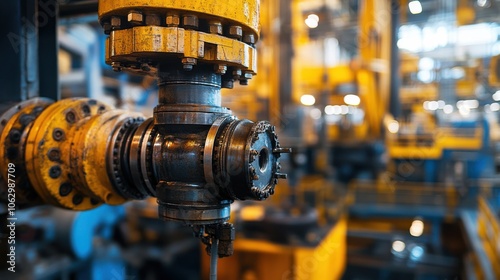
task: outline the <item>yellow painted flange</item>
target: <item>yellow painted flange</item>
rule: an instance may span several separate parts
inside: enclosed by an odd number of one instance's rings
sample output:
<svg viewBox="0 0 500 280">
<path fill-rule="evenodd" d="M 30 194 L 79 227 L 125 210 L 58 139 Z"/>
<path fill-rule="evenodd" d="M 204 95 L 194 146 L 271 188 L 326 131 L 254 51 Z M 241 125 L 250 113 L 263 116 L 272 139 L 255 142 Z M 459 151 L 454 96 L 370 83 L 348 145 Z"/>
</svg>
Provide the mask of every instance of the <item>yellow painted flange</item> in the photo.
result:
<svg viewBox="0 0 500 280">
<path fill-rule="evenodd" d="M 27 136 L 31 128 L 33 120 L 53 101 L 43 98 L 35 98 L 20 103 L 10 109 L 0 116 L 0 142 L 2 145 L 0 148 L 0 170 L 2 170 L 2 174 L 0 174 L 0 189 L 1 197 L 6 197 L 8 184 L 10 179 L 14 180 L 16 202 L 18 205 L 29 204 L 34 205 L 41 204 L 41 200 L 31 185 L 27 177 L 24 158 L 24 145 Z M 7 171 L 10 163 L 14 164 L 15 178 L 8 178 Z"/>
<path fill-rule="evenodd" d="M 120 123 L 126 119 L 142 117 L 140 114 L 118 110 L 113 110 L 104 113 L 101 115 L 92 117 L 90 120 L 76 130 L 74 139 L 75 143 L 71 148 L 71 162 L 75 175 L 79 177 L 81 182 L 85 188 L 89 190 L 102 201 L 111 205 L 120 205 L 128 200 L 121 196 L 113 187 L 108 175 L 112 170 L 108 170 L 107 159 L 108 152 L 111 148 L 112 142 L 109 138 L 114 133 L 116 129 L 120 129 Z"/>
<path fill-rule="evenodd" d="M 73 136 L 77 127 L 82 126 L 94 116 L 103 113 L 109 109 L 106 105 L 95 100 L 85 99 L 65 99 L 50 106 L 35 120 L 27 139 L 25 160 L 29 178 L 35 189 L 45 202 L 68 209 L 85 210 L 97 207 L 102 202 L 95 196 L 90 191 L 80 184 L 80 180 L 72 177 L 71 162 L 71 147 L 74 143 Z M 55 150 L 59 151 L 59 158 L 55 160 L 50 158 L 49 154 Z"/>
<path fill-rule="evenodd" d="M 191 0 L 187 1 L 183 0 L 99 0 L 98 16 L 101 21 L 106 18 L 115 15 L 119 15 L 124 16 L 132 10 L 137 10 L 147 12 L 162 12 L 166 15 L 167 11 L 178 11 L 183 14 L 194 15 L 209 20 L 216 20 L 220 21 L 224 24 L 236 24 L 242 26 L 245 32 L 251 31 L 258 39 L 259 23 L 260 0 Z"/>
<path fill-rule="evenodd" d="M 257 53 L 255 48 L 242 42 L 219 35 L 173 27 L 147 26 L 140 26 L 127 29 L 112 31 L 106 45 L 106 62 L 111 64 L 111 61 L 131 62 L 135 62 L 137 58 L 160 58 L 167 55 L 175 55 L 179 57 L 184 57 L 195 58 L 203 62 L 226 64 L 229 66 L 234 66 L 251 73 L 255 75 L 257 64 Z"/>
</svg>

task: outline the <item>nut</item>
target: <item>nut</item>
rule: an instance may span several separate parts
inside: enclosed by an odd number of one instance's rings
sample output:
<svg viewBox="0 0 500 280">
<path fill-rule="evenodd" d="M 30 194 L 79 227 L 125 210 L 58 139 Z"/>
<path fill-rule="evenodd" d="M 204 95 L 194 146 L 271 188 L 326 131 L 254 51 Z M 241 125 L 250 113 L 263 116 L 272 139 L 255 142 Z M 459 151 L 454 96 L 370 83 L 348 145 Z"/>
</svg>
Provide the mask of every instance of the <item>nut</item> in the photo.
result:
<svg viewBox="0 0 500 280">
<path fill-rule="evenodd" d="M 242 71 L 240 69 L 236 69 L 238 70 L 235 70 L 232 72 L 234 79 L 239 79 L 242 74 Z"/>
<path fill-rule="evenodd" d="M 227 70 L 227 66 L 226 65 L 218 64 L 219 65 L 215 65 L 215 70 L 217 74 L 221 74 L 222 75 L 226 74 Z"/>
<path fill-rule="evenodd" d="M 137 11 L 132 11 L 130 12 L 129 13 L 127 19 L 129 23 L 136 24 L 142 24 L 143 22 L 143 14 Z"/>
<path fill-rule="evenodd" d="M 183 17 L 183 26 L 186 28 L 190 29 L 194 29 L 198 28 L 199 23 L 198 18 L 197 16 L 191 15 L 187 15 Z"/>
<path fill-rule="evenodd" d="M 243 34 L 242 27 L 240 26 L 231 26 L 229 30 L 229 37 L 235 38 L 237 39 L 241 39 Z"/>
<path fill-rule="evenodd" d="M 223 28 L 221 22 L 215 21 L 211 21 L 209 24 L 209 32 L 212 34 L 217 34 L 222 35 L 223 31 Z"/>
<path fill-rule="evenodd" d="M 105 34 L 108 35 L 110 34 L 112 27 L 110 23 L 109 22 L 105 22 L 104 24 L 103 22 L 103 29 Z"/>
<path fill-rule="evenodd" d="M 116 72 L 120 72 L 122 69 L 121 63 L 119 62 L 113 62 L 111 63 L 112 69 Z"/>
<path fill-rule="evenodd" d="M 243 42 L 245 42 L 245 43 L 253 45 L 256 42 L 254 34 L 249 33 L 245 33 L 245 35 L 243 37 Z"/>
<path fill-rule="evenodd" d="M 111 17 L 111 26 L 113 29 L 120 28 L 121 26 L 121 18 L 116 16 L 112 16 L 114 17 Z"/>
<path fill-rule="evenodd" d="M 234 81 L 232 80 L 222 80 L 222 82 L 221 87 L 223 88 L 232 89 L 234 86 Z"/>
<path fill-rule="evenodd" d="M 161 24 L 161 20 L 159 16 L 157 15 L 146 15 L 145 20 L 146 25 L 151 26 L 160 26 Z"/>
<path fill-rule="evenodd" d="M 183 69 L 186 71 L 190 71 L 194 68 L 192 67 L 197 64 L 197 60 L 195 58 L 191 58 L 187 57 L 189 58 L 183 58 L 182 61 L 183 65 Z"/>
<path fill-rule="evenodd" d="M 180 25 L 180 19 L 178 15 L 174 14 L 167 14 L 166 18 L 166 22 L 167 26 L 171 27 L 175 27 Z"/>
</svg>

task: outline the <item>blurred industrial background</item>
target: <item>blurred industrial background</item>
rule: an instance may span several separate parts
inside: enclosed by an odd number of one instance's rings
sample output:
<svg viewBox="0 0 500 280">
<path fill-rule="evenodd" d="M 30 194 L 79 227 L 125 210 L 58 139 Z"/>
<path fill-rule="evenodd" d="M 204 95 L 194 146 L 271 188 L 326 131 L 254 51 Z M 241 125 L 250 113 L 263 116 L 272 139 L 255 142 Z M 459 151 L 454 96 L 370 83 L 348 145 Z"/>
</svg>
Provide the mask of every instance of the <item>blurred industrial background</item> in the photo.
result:
<svg viewBox="0 0 500 280">
<path fill-rule="evenodd" d="M 249 72 L 227 71 L 230 76 L 230 89 L 222 89 L 222 106 L 230 108 L 239 119 L 270 120 L 281 140 L 269 146 L 271 154 L 261 152 L 258 160 L 262 173 L 269 161 L 281 166 L 271 176 L 280 177 L 279 169 L 289 177 L 277 183 L 275 194 L 264 202 L 236 201 L 231 209 L 229 222 L 234 224 L 234 255 L 219 259 L 217 279 L 265 280 L 388 279 L 500 279 L 500 0 L 336 0 L 184 1 L 167 1 L 193 7 L 216 4 L 216 9 L 236 8 L 247 14 L 260 7 L 260 38 L 249 37 L 251 24 L 237 39 L 230 29 L 228 35 L 256 49 L 258 70 L 246 65 Z M 197 223 L 168 221 L 171 212 L 157 208 L 165 198 L 132 197 L 126 204 L 110 203 L 89 210 L 58 205 L 72 210 L 64 210 L 43 202 L 29 203 L 36 198 L 27 196 L 25 205 L 16 204 L 16 273 L 7 271 L 9 228 L 2 224 L 0 279 L 146 279 L 211 279 L 209 252 L 215 239 L 204 245 L 192 235 L 203 234 Z M 130 74 L 135 67 L 112 61 L 114 53 L 105 51 L 119 29 L 97 11 L 102 2 L 130 5 L 135 0 L 3 0 L 0 4 L 0 55 L 3 65 L 0 69 L 1 135 L 2 177 L 7 178 L 7 162 L 12 159 L 12 133 L 8 128 L 17 102 L 34 100 L 85 98 L 151 117 L 163 91 L 154 76 Z M 8 221 L 8 200 L 0 203 L 1 222 Z M 280 144 L 293 152 L 273 158 Z M 153 26 L 156 18 L 141 17 L 141 24 Z M 135 13 L 121 18 L 133 25 Z M 183 59 L 184 70 L 198 66 Z M 25 155 L 27 173 L 32 181 L 29 158 Z M 180 26 L 191 26 L 181 12 Z M 157 19 L 172 26 L 168 14 Z M 137 72 L 149 70 L 148 63 L 139 65 Z M 273 195 L 275 182 L 270 179 L 269 187 Z M 91 166 L 101 159 L 87 158 Z M 30 138 L 22 130 L 19 139 Z M 35 188 L 42 198 L 48 195 Z M 64 198 L 62 185 L 57 191 Z M 245 199 L 237 195 L 228 200 Z M 172 166 L 187 158 L 180 157 Z"/>
</svg>

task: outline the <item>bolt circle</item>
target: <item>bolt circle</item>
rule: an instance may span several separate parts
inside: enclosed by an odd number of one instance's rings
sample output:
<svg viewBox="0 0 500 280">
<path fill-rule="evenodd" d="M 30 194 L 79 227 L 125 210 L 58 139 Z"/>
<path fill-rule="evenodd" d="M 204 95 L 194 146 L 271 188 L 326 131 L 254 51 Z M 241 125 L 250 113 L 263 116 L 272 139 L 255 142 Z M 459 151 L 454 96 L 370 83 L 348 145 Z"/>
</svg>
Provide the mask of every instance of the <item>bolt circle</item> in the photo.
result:
<svg viewBox="0 0 500 280">
<path fill-rule="evenodd" d="M 67 113 L 66 114 L 65 118 L 67 122 L 71 124 L 75 123 L 76 119 L 76 115 L 75 112 L 71 111 Z"/>
<path fill-rule="evenodd" d="M 62 172 L 62 171 L 60 166 L 56 165 L 57 166 L 52 166 L 49 170 L 49 176 L 54 179 L 59 178 Z"/>
<path fill-rule="evenodd" d="M 53 131 L 52 136 L 55 141 L 62 141 L 64 139 L 65 135 L 64 131 L 62 129 L 56 128 Z"/>
<path fill-rule="evenodd" d="M 61 196 L 65 196 L 69 195 L 72 191 L 73 190 L 73 186 L 69 183 L 66 182 L 61 184 L 59 189 L 59 193 Z"/>
<path fill-rule="evenodd" d="M 75 194 L 72 199 L 73 204 L 78 205 L 82 203 L 83 199 L 83 197 L 79 194 Z"/>
</svg>

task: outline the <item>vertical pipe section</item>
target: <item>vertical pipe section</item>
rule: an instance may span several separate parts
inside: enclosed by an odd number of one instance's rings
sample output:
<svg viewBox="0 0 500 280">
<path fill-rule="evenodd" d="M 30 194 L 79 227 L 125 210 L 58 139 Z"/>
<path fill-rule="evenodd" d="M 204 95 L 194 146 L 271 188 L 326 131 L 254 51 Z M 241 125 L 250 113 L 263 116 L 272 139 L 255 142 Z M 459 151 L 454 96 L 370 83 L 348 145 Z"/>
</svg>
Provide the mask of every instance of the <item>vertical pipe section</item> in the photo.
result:
<svg viewBox="0 0 500 280">
<path fill-rule="evenodd" d="M 218 239 L 214 237 L 212 240 L 211 249 L 210 268 L 210 280 L 217 280 L 217 273 L 218 253 L 218 245 L 219 241 Z"/>
<path fill-rule="evenodd" d="M 401 114 L 400 95 L 400 63 L 399 50 L 397 45 L 398 37 L 398 33 L 400 21 L 400 15 L 399 15 L 401 8 L 399 0 L 391 0 L 391 39 L 390 62 L 390 99 L 389 110 L 392 115 L 395 119 L 399 118 Z"/>
<path fill-rule="evenodd" d="M 279 34 L 279 51 L 278 49 L 279 57 L 279 90 L 280 114 L 284 115 L 286 109 L 292 102 L 292 59 L 293 55 L 292 28 L 292 1 L 288 0 L 279 0 L 279 17 L 281 24 Z M 284 125 L 280 122 L 280 126 Z"/>
<path fill-rule="evenodd" d="M 57 34 L 58 20 L 58 0 L 39 0 L 38 3 L 39 31 L 38 50 L 38 62 L 39 68 L 44 70 L 39 71 L 39 96 L 56 100 L 60 100 L 60 92 L 58 68 L 58 52 L 59 50 Z"/>
</svg>

